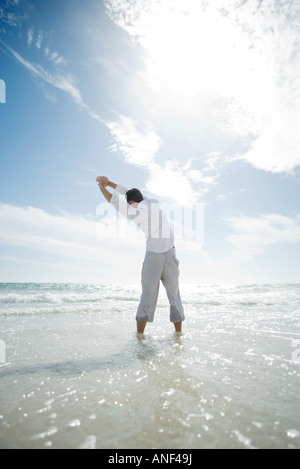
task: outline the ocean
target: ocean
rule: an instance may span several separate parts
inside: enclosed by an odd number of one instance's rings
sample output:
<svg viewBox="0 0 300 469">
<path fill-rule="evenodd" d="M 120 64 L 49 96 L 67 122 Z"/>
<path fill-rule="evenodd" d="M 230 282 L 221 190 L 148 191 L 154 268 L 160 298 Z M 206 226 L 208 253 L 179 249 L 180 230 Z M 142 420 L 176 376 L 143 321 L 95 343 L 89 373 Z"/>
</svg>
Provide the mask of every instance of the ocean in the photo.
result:
<svg viewBox="0 0 300 469">
<path fill-rule="evenodd" d="M 161 290 L 154 324 L 148 324 L 144 336 L 137 336 L 135 318 L 140 295 L 140 285 L 32 284 L 0 284 L 0 448 L 160 449 L 233 448 L 239 449 L 270 448 L 300 449 L 300 407 L 299 403 L 300 351 L 300 285 L 183 285 L 181 291 L 186 317 L 182 334 L 176 334 L 170 321 L 168 303 L 165 293 Z"/>
</svg>

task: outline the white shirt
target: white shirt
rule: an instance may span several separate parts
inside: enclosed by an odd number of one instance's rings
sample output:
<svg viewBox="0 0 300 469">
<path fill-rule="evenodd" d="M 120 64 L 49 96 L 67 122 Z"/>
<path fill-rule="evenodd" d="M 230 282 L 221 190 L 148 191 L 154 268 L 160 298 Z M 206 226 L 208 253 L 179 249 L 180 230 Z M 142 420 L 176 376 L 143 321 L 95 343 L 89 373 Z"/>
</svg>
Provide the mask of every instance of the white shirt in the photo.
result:
<svg viewBox="0 0 300 469">
<path fill-rule="evenodd" d="M 124 200 L 119 198 L 117 194 L 114 192 L 110 202 L 115 208 L 119 212 L 124 216 L 138 225 L 144 233 L 146 238 L 146 250 L 158 253 L 163 253 L 168 251 L 174 247 L 174 234 L 166 215 L 162 210 L 158 201 L 154 199 L 150 199 L 145 196 L 143 201 L 138 204 L 130 205 Z M 121 185 L 117 185 L 116 190 L 119 194 L 124 195 L 128 192 L 127 188 Z"/>
</svg>

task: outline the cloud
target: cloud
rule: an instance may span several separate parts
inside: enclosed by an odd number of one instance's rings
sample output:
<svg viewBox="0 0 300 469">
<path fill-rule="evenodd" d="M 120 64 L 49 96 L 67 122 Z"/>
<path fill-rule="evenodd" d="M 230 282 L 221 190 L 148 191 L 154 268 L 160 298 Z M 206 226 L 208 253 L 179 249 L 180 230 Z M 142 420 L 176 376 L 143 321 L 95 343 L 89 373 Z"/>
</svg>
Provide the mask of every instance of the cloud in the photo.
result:
<svg viewBox="0 0 300 469">
<path fill-rule="evenodd" d="M 30 28 L 27 32 L 27 42 L 28 46 L 31 46 L 33 39 L 34 32 L 33 28 Z"/>
<path fill-rule="evenodd" d="M 0 262 L 2 266 L 2 281 L 8 281 L 16 278 L 20 281 L 50 281 L 99 282 L 103 283 L 112 282 L 128 282 L 131 277 L 133 282 L 138 282 L 140 275 L 140 264 L 142 260 L 145 242 L 144 237 L 123 218 L 117 223 L 116 213 L 112 207 L 106 203 L 98 207 L 98 214 L 86 216 L 64 213 L 60 215 L 54 215 L 35 207 L 23 207 L 0 203 L 0 243 L 1 249 Z M 127 266 L 130 265 L 130 273 Z M 8 248 L 19 248 L 17 250 Z"/>
<path fill-rule="evenodd" d="M 288 108 L 282 108 L 275 112 L 271 119 L 270 123 L 265 126 L 260 136 L 253 143 L 250 150 L 245 153 L 242 157 L 257 168 L 275 173 L 283 172 L 292 173 L 295 168 L 300 165 L 300 135 L 299 131 L 300 113 L 300 109 Z"/>
<path fill-rule="evenodd" d="M 118 150 L 122 152 L 127 163 L 148 169 L 154 162 L 156 153 L 158 152 L 161 142 L 159 137 L 154 130 L 147 126 L 142 126 L 129 117 L 121 116 L 118 121 L 110 121 L 106 123 L 116 143 L 111 147 L 112 151 Z"/>
<path fill-rule="evenodd" d="M 43 36 L 42 32 L 39 32 L 37 36 L 36 42 L 35 44 L 38 49 L 41 49 L 42 42 L 43 40 Z"/>
<path fill-rule="evenodd" d="M 234 257 L 240 260 L 250 260 L 264 251 L 271 246 L 279 244 L 295 244 L 300 243 L 300 214 L 297 214 L 295 218 L 291 218 L 276 214 L 270 214 L 266 215 L 261 215 L 255 218 L 247 217 L 242 217 L 230 218 L 226 220 L 230 224 L 236 233 L 229 236 L 226 240 L 233 246 L 233 253 Z"/>
<path fill-rule="evenodd" d="M 52 52 L 49 56 L 49 49 L 45 50 L 45 54 L 48 55 L 50 60 L 57 65 L 65 64 L 66 63 L 65 59 L 56 52 Z"/>
<path fill-rule="evenodd" d="M 83 217 L 66 217 L 51 215 L 40 209 L 32 207 L 21 207 L 3 204 L 0 204 L 0 243 L 6 245 L 17 246 L 75 258 L 91 259 L 102 254 L 102 250 L 97 245 L 96 228 L 95 223 L 90 221 Z"/>
<path fill-rule="evenodd" d="M 0 21 L 1 21 L 5 24 L 12 27 L 19 27 L 21 23 L 21 19 L 18 14 L 14 11 L 14 7 L 19 4 L 19 0 L 3 0 L 3 1 L 0 6 Z"/>
<path fill-rule="evenodd" d="M 105 5 L 110 18 L 144 48 L 144 70 L 140 73 L 150 88 L 171 111 L 174 107 L 174 103 L 184 97 L 183 103 L 189 103 L 188 97 L 193 97 L 187 113 L 195 119 L 212 111 L 215 116 L 215 125 L 246 143 L 248 148 L 240 157 L 259 169 L 272 172 L 291 172 L 300 165 L 298 123 L 300 114 L 300 42 L 299 32 L 300 22 L 300 5 L 297 1 L 277 0 L 252 1 L 218 0 L 212 2 L 187 0 L 183 3 L 176 0 L 153 0 L 145 3 L 138 0 L 106 0 Z M 210 94 L 215 96 L 214 108 L 207 108 L 207 98 Z"/>
<path fill-rule="evenodd" d="M 44 53 L 47 58 L 56 65 L 64 65 L 66 64 L 66 60 L 55 51 L 53 52 L 52 53 L 47 45 L 44 49 Z M 27 44 L 30 48 L 33 43 L 34 37 L 34 30 L 35 29 L 31 28 L 27 30 Z M 37 36 L 35 41 L 35 45 L 37 49 L 41 49 L 42 47 L 43 37 L 43 33 L 40 31 Z"/>
<path fill-rule="evenodd" d="M 111 249 L 115 249 L 117 236 L 117 243 L 127 251 L 129 246 L 136 246 L 140 237 L 134 228 L 129 225 L 125 219 L 120 221 L 118 225 L 120 233 L 116 230 L 116 219 L 114 209 L 107 204 L 99 206 L 98 215 L 92 217 L 66 214 L 62 215 L 53 215 L 35 207 L 22 207 L 4 204 L 0 203 L 0 244 L 8 246 L 16 246 L 57 255 L 74 259 L 94 260 L 107 257 Z"/>
<path fill-rule="evenodd" d="M 146 184 L 146 190 L 154 194 L 172 199 L 176 202 L 182 205 L 190 205 L 197 202 L 199 196 L 205 192 L 209 186 L 215 182 L 216 175 L 205 175 L 201 171 L 190 168 L 194 159 L 190 159 L 188 163 L 182 164 L 174 159 L 164 162 L 160 162 L 157 154 L 161 145 L 161 139 L 153 129 L 147 125 L 141 125 L 133 119 L 124 116 L 120 116 L 119 120 L 107 122 L 106 124 L 110 131 L 115 143 L 110 147 L 112 151 L 120 151 L 123 155 L 125 162 L 147 170 L 149 178 Z M 209 157 L 207 161 L 211 161 Z M 197 185 L 196 189 L 193 187 Z"/>
<path fill-rule="evenodd" d="M 86 111 L 92 119 L 97 120 L 99 123 L 104 124 L 104 122 L 99 115 L 95 112 L 84 102 L 80 91 L 75 83 L 75 79 L 72 74 L 66 72 L 60 71 L 54 74 L 47 71 L 39 64 L 35 64 L 28 61 L 0 39 L 0 41 L 14 58 L 18 62 L 43 84 L 46 83 L 61 91 L 65 92 L 78 106 Z M 65 60 L 56 53 L 49 58 L 58 65 Z"/>
<path fill-rule="evenodd" d="M 192 170 L 175 160 L 170 160 L 160 164 L 153 164 L 149 169 L 149 178 L 146 184 L 146 189 L 150 192 L 166 198 L 170 198 L 181 206 L 190 206 L 196 203 L 202 195 L 206 192 L 208 187 L 214 182 L 214 178 L 205 178 L 199 170 Z"/>
<path fill-rule="evenodd" d="M 39 64 L 34 64 L 28 61 L 6 44 L 0 40 L 3 45 L 4 45 L 14 58 L 34 76 L 58 89 L 63 91 L 70 95 L 70 96 L 76 103 L 85 107 L 81 94 L 79 90 L 74 83 L 74 78 L 69 74 L 58 74 L 54 75 L 48 72 Z"/>
<path fill-rule="evenodd" d="M 283 172 L 290 173 L 300 165 L 299 146 L 299 134 L 297 126 L 300 115 L 300 42 L 299 38 L 300 16 L 300 7 L 298 2 L 292 2 L 268 0 L 261 3 L 260 7 L 254 11 L 252 2 L 248 2 L 242 10 L 241 16 L 239 16 L 244 34 L 250 39 L 260 64 L 261 72 L 255 71 L 258 78 L 254 83 L 253 90 L 257 91 L 258 97 L 254 99 L 256 106 L 252 120 L 258 119 L 259 127 L 250 148 L 242 157 L 257 168 L 272 172 Z"/>
</svg>

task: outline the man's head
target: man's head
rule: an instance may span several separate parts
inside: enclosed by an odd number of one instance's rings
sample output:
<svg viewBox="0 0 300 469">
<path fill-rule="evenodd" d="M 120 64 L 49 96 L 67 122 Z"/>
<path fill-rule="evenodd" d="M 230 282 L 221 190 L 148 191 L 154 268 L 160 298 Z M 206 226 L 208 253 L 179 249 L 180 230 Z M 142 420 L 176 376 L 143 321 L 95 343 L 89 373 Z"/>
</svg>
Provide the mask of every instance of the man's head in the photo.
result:
<svg viewBox="0 0 300 469">
<path fill-rule="evenodd" d="M 129 190 L 126 194 L 127 202 L 131 205 L 134 203 L 139 203 L 143 201 L 144 199 L 142 193 L 137 189 L 136 188 Z"/>
</svg>

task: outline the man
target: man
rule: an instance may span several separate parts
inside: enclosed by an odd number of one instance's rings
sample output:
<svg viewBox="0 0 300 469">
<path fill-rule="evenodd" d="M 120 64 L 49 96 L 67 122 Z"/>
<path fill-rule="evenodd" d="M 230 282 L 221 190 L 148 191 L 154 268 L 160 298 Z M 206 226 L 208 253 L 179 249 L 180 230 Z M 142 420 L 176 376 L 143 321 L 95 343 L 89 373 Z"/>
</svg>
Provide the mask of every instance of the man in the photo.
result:
<svg viewBox="0 0 300 469">
<path fill-rule="evenodd" d="M 137 332 L 143 334 L 146 326 L 147 322 L 153 322 L 158 298 L 160 280 L 162 282 L 166 290 L 170 305 L 170 321 L 174 323 L 176 332 L 182 332 L 182 322 L 185 318 L 179 290 L 179 261 L 177 260 L 174 245 L 174 235 L 167 218 L 165 214 L 161 209 L 158 201 L 144 197 L 142 193 L 137 189 L 132 189 L 128 191 L 124 186 L 113 183 L 106 177 L 102 176 L 97 178 L 100 190 L 107 201 L 113 205 L 115 209 L 128 219 L 133 221 L 141 228 L 145 235 L 147 240 L 146 245 L 146 254 L 142 271 L 142 294 L 136 317 L 137 323 Z M 116 191 L 113 195 L 105 188 L 108 186 Z M 119 198 L 117 193 L 126 196 L 127 202 Z"/>
</svg>

